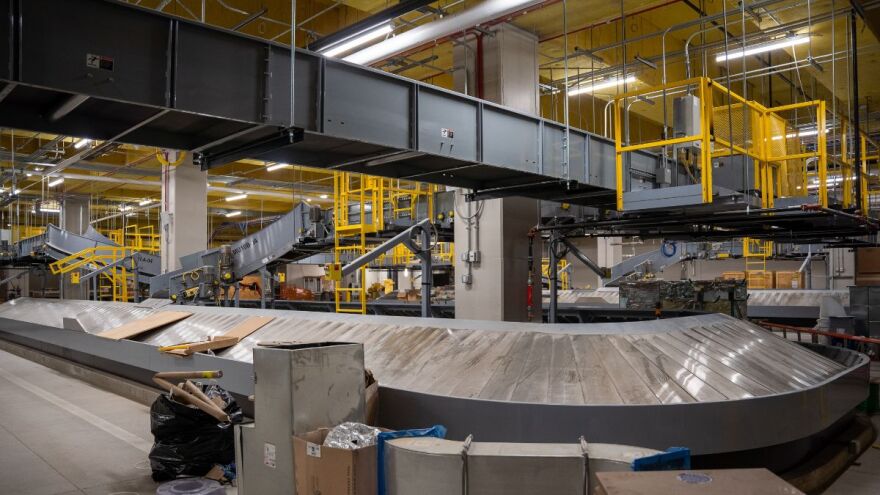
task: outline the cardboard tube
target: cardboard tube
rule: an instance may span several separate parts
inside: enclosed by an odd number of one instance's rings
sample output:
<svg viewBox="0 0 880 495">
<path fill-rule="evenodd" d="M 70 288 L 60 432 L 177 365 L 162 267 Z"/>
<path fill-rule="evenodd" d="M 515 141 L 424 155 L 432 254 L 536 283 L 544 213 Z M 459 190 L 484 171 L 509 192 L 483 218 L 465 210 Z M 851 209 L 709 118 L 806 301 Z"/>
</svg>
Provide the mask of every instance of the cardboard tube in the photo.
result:
<svg viewBox="0 0 880 495">
<path fill-rule="evenodd" d="M 221 370 L 217 370 L 215 371 L 183 371 L 163 372 L 157 373 L 153 376 L 159 378 L 176 380 L 177 379 L 193 379 L 200 378 L 207 379 L 222 378 L 223 374 Z"/>
<path fill-rule="evenodd" d="M 221 422 L 229 422 L 229 418 L 227 414 L 212 403 L 206 402 L 191 394 L 182 388 L 159 377 L 154 376 L 153 381 L 164 389 L 169 391 L 173 397 L 179 397 Z"/>
<path fill-rule="evenodd" d="M 184 382 L 184 388 L 203 401 L 207 403 L 213 403 L 209 397 L 197 386 L 188 380 Z"/>
</svg>

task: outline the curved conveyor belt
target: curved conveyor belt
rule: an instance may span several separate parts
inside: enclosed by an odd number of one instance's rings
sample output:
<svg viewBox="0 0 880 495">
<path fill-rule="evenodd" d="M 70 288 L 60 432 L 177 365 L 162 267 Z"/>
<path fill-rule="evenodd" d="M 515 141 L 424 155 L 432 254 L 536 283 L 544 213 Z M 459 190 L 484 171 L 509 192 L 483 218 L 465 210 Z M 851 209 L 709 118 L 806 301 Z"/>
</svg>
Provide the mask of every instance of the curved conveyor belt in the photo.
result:
<svg viewBox="0 0 880 495">
<path fill-rule="evenodd" d="M 116 367 L 151 371 L 222 366 L 224 386 L 243 396 L 252 393 L 251 350 L 259 341 L 351 341 L 365 344 L 366 364 L 380 381 L 380 416 L 385 426 L 396 428 L 440 423 L 448 426 L 451 438 L 462 438 L 471 432 L 479 441 L 574 442 L 582 434 L 591 442 L 617 443 L 662 449 L 671 446 L 689 446 L 696 455 L 745 451 L 798 441 L 823 431 L 854 409 L 867 396 L 868 360 L 861 354 L 841 349 L 822 348 L 824 355 L 775 336 L 752 324 L 718 314 L 618 324 L 549 325 L 520 323 L 362 316 L 287 311 L 178 306 L 172 308 L 193 312 L 193 316 L 142 337 L 139 341 L 113 341 L 90 335 L 161 310 L 156 299 L 141 305 L 121 303 L 22 299 L 0 305 L 0 336 L 112 371 Z M 154 347 L 196 341 L 222 333 L 247 317 L 262 314 L 274 316 L 274 321 L 216 357 L 198 355 L 184 359 L 159 354 Z M 77 319 L 83 331 L 62 330 L 64 317 Z"/>
</svg>

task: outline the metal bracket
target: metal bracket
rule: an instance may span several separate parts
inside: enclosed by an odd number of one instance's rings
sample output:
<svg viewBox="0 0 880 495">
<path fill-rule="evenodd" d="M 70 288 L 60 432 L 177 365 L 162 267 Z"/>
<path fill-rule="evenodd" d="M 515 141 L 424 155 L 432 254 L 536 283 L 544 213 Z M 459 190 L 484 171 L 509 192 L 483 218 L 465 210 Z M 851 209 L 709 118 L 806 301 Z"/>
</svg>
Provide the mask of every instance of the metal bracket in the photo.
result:
<svg viewBox="0 0 880 495">
<path fill-rule="evenodd" d="M 255 157 L 278 148 L 298 143 L 304 139 L 304 130 L 299 128 L 282 128 L 277 134 L 214 152 L 206 151 L 193 154 L 193 163 L 200 167 L 203 171 L 249 157 Z"/>
</svg>

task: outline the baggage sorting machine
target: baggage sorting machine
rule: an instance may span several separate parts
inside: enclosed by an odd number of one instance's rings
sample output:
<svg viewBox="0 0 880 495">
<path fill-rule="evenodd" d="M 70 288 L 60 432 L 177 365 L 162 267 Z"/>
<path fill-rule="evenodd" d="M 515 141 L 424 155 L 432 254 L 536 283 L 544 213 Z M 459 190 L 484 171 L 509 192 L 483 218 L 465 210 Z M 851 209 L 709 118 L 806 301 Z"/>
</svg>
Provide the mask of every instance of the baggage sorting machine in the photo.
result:
<svg viewBox="0 0 880 495">
<path fill-rule="evenodd" d="M 674 446 L 690 448 L 694 469 L 761 466 L 782 474 L 813 458 L 853 424 L 853 412 L 868 395 L 869 358 L 849 349 L 791 342 L 748 322 L 718 313 L 627 323 L 548 324 L 435 319 L 196 306 L 178 308 L 189 316 L 154 330 L 116 341 L 98 334 L 169 310 L 168 300 L 149 300 L 139 304 L 90 301 L 22 298 L 0 305 L 0 339 L 147 384 L 158 371 L 223 370 L 218 383 L 232 393 L 259 425 L 282 424 L 279 442 L 302 432 L 296 424 L 300 414 L 323 403 L 323 395 L 272 383 L 297 376 L 285 368 L 298 362 L 289 357 L 267 369 L 260 361 L 262 342 L 295 342 L 305 344 L 349 342 L 362 351 L 342 360 L 357 371 L 336 372 L 330 367 L 320 373 L 321 387 L 344 387 L 334 380 L 357 376 L 357 395 L 363 387 L 362 365 L 371 370 L 379 384 L 379 426 L 395 430 L 445 425 L 449 442 L 410 443 L 389 454 L 386 466 L 398 486 L 417 486 L 420 480 L 411 478 L 412 466 L 425 466 L 439 484 L 461 470 L 465 446 L 471 480 L 476 482 L 479 461 L 495 467 L 483 473 L 531 472 L 493 464 L 515 456 L 547 457 L 534 464 L 575 470 L 573 459 L 585 459 L 578 438 L 583 436 L 590 447 L 598 443 L 638 446 L 658 450 Z M 184 357 L 158 352 L 156 348 L 225 335 L 257 315 L 271 320 L 230 347 Z M 348 398 L 331 411 L 304 417 L 318 418 L 300 428 L 331 427 L 343 419 L 360 417 L 360 400 Z M 578 493 L 551 483 L 564 477 L 545 478 L 541 471 L 535 476 L 547 483 L 545 493 Z M 242 448 L 261 462 L 265 441 Z M 450 492 L 430 489 L 427 478 L 419 495 Z M 279 405 L 277 412 L 261 412 L 267 403 Z M 244 461 L 244 480 L 247 485 L 249 462 Z M 315 361 L 316 369 L 334 359 Z M 276 466 L 283 467 L 276 445 Z M 591 462 L 599 454 L 587 448 Z M 542 444 L 536 448 L 509 443 Z M 343 346 L 324 346 L 342 353 Z M 255 394 L 256 405 L 246 399 Z"/>
<path fill-rule="evenodd" d="M 277 343 L 253 348 L 255 385 L 254 402 L 255 423 L 236 426 L 235 439 L 238 493 L 242 495 L 284 495 L 307 492 L 315 484 L 323 487 L 328 480 L 297 479 L 295 464 L 309 462 L 296 456 L 321 456 L 322 446 L 309 444 L 305 452 L 295 449 L 293 437 L 345 422 L 364 423 L 366 416 L 363 344 L 341 342 L 319 342 L 306 344 Z M 385 492 L 390 495 L 445 495 L 459 492 L 464 484 L 472 493 L 544 493 L 584 495 L 594 492 L 596 471 L 630 471 L 633 460 L 662 454 L 655 450 L 630 446 L 588 443 L 584 439 L 571 443 L 517 443 L 477 442 L 470 436 L 463 441 L 428 438 L 401 438 L 388 441 L 384 448 L 383 465 Z M 375 462 L 346 465 L 348 481 L 359 487 L 375 483 Z M 339 473 L 324 472 L 323 476 L 334 476 Z"/>
</svg>

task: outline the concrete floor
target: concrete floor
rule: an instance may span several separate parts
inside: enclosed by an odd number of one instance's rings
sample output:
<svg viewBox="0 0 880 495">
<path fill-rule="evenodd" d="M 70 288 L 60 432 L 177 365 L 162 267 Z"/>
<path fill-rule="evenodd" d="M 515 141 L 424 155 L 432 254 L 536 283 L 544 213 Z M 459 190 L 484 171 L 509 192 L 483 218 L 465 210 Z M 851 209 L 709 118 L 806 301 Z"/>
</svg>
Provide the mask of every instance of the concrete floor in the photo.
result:
<svg viewBox="0 0 880 495">
<path fill-rule="evenodd" d="M 158 485 L 152 481 L 147 456 L 153 441 L 150 431 L 148 407 L 4 351 L 0 351 L 0 493 L 22 495 L 154 495 Z"/>
<path fill-rule="evenodd" d="M 868 448 L 855 463 L 826 491 L 824 495 L 880 494 L 880 440 L 872 446 Z M 880 415 L 873 415 L 872 421 L 876 429 L 880 430 Z"/>
<path fill-rule="evenodd" d="M 149 427 L 149 408 L 43 366 L 0 350 L 0 493 L 23 495 L 155 495 L 157 485 L 151 479 L 147 456 L 152 443 Z M 869 448 L 859 459 L 860 465 L 853 465 L 826 493 L 832 495 L 872 495 L 880 493 L 880 448 Z M 874 423 L 880 429 L 880 416 L 874 416 Z"/>
</svg>

